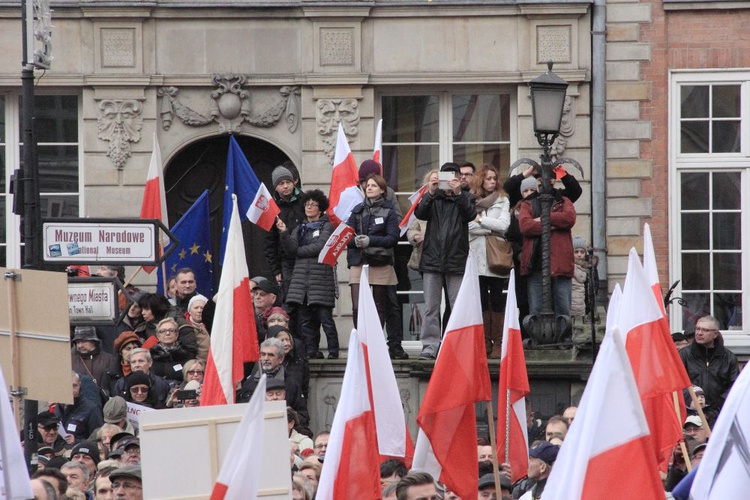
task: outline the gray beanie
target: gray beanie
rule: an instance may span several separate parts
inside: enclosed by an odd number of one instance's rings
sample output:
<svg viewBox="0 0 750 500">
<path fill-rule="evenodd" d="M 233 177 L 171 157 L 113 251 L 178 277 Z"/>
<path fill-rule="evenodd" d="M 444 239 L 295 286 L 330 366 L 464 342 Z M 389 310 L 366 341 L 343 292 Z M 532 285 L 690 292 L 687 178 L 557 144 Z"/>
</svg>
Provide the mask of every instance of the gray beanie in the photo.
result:
<svg viewBox="0 0 750 500">
<path fill-rule="evenodd" d="M 282 180 L 288 180 L 294 182 L 293 177 L 291 173 L 286 167 L 282 166 L 278 166 L 273 170 L 272 175 L 272 182 L 274 189 Z"/>
<path fill-rule="evenodd" d="M 533 189 L 538 192 L 538 185 L 536 177 L 528 177 L 523 180 L 521 184 L 520 189 L 522 195 L 527 189 Z"/>
<path fill-rule="evenodd" d="M 572 244 L 573 242 L 573 248 L 576 249 L 581 248 L 586 249 L 587 245 L 585 240 L 583 237 L 579 236 L 574 236 L 573 239 Z"/>
</svg>

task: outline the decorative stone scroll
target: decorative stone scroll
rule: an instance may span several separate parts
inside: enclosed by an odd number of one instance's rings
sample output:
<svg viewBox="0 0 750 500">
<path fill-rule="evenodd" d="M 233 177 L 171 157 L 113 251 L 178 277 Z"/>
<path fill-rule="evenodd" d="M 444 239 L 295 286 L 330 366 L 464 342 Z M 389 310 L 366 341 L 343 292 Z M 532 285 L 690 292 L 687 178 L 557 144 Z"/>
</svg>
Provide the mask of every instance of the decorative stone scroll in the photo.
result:
<svg viewBox="0 0 750 500">
<path fill-rule="evenodd" d="M 247 79 L 245 75 L 226 74 L 213 76 L 212 80 L 216 87 L 210 94 L 209 112 L 207 116 L 198 112 L 178 99 L 179 88 L 175 87 L 162 87 L 156 92 L 161 99 L 160 112 L 163 130 L 169 130 L 173 122 L 175 116 L 184 124 L 190 126 L 204 126 L 214 122 L 218 123 L 222 132 L 240 132 L 243 122 L 261 128 L 273 127 L 284 115 L 288 130 L 293 134 L 299 126 L 300 112 L 300 88 L 293 86 L 284 86 L 279 89 L 279 95 L 265 110 L 254 110 L 251 101 L 250 91 L 243 87 Z"/>
<path fill-rule="evenodd" d="M 97 120 L 98 124 L 98 138 L 109 142 L 107 155 L 118 170 L 122 170 L 127 160 L 131 155 L 131 143 L 139 142 L 141 138 L 141 131 L 143 123 L 142 104 L 139 100 L 132 99 L 120 100 L 105 99 L 100 101 Z"/>
<path fill-rule="evenodd" d="M 568 141 L 575 133 L 575 120 L 576 116 L 575 107 L 575 98 L 568 95 L 566 96 L 564 101 L 563 112 L 559 134 L 551 148 L 550 152 L 553 157 L 557 158 L 562 157 L 566 149 Z"/>
<path fill-rule="evenodd" d="M 324 144 L 324 151 L 328 158 L 333 160 L 335 150 L 337 130 L 340 122 L 342 125 L 348 141 L 351 142 L 354 137 L 358 135 L 358 125 L 360 121 L 360 116 L 358 106 L 358 100 L 353 98 L 345 98 L 343 99 L 318 99 L 316 106 L 317 110 L 317 114 L 316 119 L 318 132 Z"/>
</svg>

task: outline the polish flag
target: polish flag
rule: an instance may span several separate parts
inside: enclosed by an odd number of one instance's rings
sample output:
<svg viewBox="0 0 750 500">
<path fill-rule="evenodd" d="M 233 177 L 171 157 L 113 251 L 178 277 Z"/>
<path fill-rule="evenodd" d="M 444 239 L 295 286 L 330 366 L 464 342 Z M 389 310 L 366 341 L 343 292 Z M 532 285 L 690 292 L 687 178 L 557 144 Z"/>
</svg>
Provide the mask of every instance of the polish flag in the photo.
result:
<svg viewBox="0 0 750 500">
<path fill-rule="evenodd" d="M 359 291 L 357 335 L 363 349 L 369 396 L 375 419 L 377 432 L 378 449 L 381 456 L 405 457 L 407 450 L 407 430 L 399 391 L 383 331 L 369 284 L 369 265 L 362 266 Z M 377 383 L 373 383 L 373 377 Z"/>
<path fill-rule="evenodd" d="M 356 234 L 354 229 L 343 222 L 334 231 L 326 242 L 318 257 L 318 263 L 324 264 L 332 266 L 336 265 L 339 255 L 346 249 L 348 244 Z"/>
<path fill-rule="evenodd" d="M 267 379 L 266 375 L 262 374 L 241 421 L 235 432 L 226 454 L 212 491 L 210 500 L 256 500 L 260 483 L 261 463 L 258 459 L 259 450 L 263 450 L 264 407 Z"/>
<path fill-rule="evenodd" d="M 368 386 L 364 353 L 356 332 L 352 331 L 350 338 L 346 369 L 344 375 L 339 402 L 334 416 L 323 469 L 320 478 L 316 500 L 348 500 L 358 498 L 381 499 L 378 448 L 374 416 L 368 395 Z"/>
<path fill-rule="evenodd" d="M 407 232 L 409 227 L 412 222 L 416 217 L 414 213 L 416 208 L 422 197 L 429 187 L 428 184 L 426 184 L 408 198 L 411 203 L 411 207 L 404 216 L 399 224 L 400 230 L 400 236 L 402 236 Z"/>
<path fill-rule="evenodd" d="M 747 498 L 750 483 L 750 371 L 746 368 L 739 374 L 730 391 L 719 415 L 709 440 L 702 460 L 697 470 L 690 492 L 690 499 L 721 500 Z"/>
<path fill-rule="evenodd" d="M 248 270 L 237 202 L 234 196 L 228 233 L 226 251 L 216 302 L 216 309 L 201 399 L 201 406 L 235 403 L 235 384 L 243 379 L 243 363 L 259 360 L 259 350 L 253 305 L 251 297 Z"/>
<path fill-rule="evenodd" d="M 645 223 L 644 228 L 643 264 L 643 266 L 649 283 L 664 315 L 666 320 L 666 312 L 664 306 L 661 290 L 652 238 L 649 224 Z"/>
<path fill-rule="evenodd" d="M 347 219 L 355 206 L 363 201 L 364 197 L 359 186 L 359 179 L 358 168 L 344 132 L 343 126 L 339 123 L 329 198 L 329 207 L 327 213 L 333 225 L 336 226 Z"/>
<path fill-rule="evenodd" d="M 377 162 L 381 165 L 381 176 L 382 174 L 382 159 L 383 155 L 382 150 L 382 129 L 383 119 L 379 119 L 376 130 L 374 147 L 372 159 Z"/>
<path fill-rule="evenodd" d="M 156 134 L 154 132 L 153 137 L 153 149 L 146 182 L 140 216 L 141 219 L 157 219 L 161 221 L 165 227 L 169 227 L 163 175 L 163 168 L 161 154 Z M 161 233 L 160 246 L 160 255 L 165 246 L 169 243 L 169 239 L 165 233 Z M 143 266 L 143 269 L 149 274 L 156 268 L 153 266 Z"/>
<path fill-rule="evenodd" d="M 608 328 L 579 405 L 576 415 L 556 460 L 542 496 L 542 500 L 630 500 L 636 498 L 640 500 L 664 500 L 664 492 L 650 440 L 649 430 L 629 360 L 616 325 L 612 328 L 608 317 Z M 614 315 L 619 295 L 619 286 L 612 297 L 609 309 Z"/>
<path fill-rule="evenodd" d="M 528 468 L 528 435 L 526 425 L 526 414 L 525 399 L 530 393 L 517 306 L 515 292 L 515 273 L 511 269 L 506 303 L 504 328 L 501 353 L 498 399 L 497 438 L 497 449 L 498 463 L 510 463 L 513 476 L 510 481 L 514 482 L 526 475 Z M 508 448 L 508 456 L 505 455 Z"/>
<path fill-rule="evenodd" d="M 475 403 L 491 400 L 491 389 L 485 349 L 478 275 L 474 258 L 471 254 L 467 261 L 462 283 L 446 329 L 441 348 L 417 418 L 420 429 L 415 452 L 413 470 L 425 471 L 446 484 L 448 488 L 462 498 L 476 498 L 478 489 Z"/>
<path fill-rule="evenodd" d="M 15 417 L 12 407 L 1 367 L 0 368 L 0 481 L 0 497 L 4 500 L 22 500 L 35 498 L 32 490 L 21 444 L 18 438 L 20 432 L 16 427 Z"/>
<path fill-rule="evenodd" d="M 662 309 L 654 295 L 645 271 L 635 250 L 631 249 L 629 257 L 629 265 L 617 322 L 622 335 L 641 397 L 642 405 L 652 434 L 655 456 L 663 468 L 673 449 L 682 438 L 682 423 L 676 412 L 672 392 L 677 391 L 682 395 L 682 389 L 690 385 L 690 381 L 671 338 Z"/>
</svg>

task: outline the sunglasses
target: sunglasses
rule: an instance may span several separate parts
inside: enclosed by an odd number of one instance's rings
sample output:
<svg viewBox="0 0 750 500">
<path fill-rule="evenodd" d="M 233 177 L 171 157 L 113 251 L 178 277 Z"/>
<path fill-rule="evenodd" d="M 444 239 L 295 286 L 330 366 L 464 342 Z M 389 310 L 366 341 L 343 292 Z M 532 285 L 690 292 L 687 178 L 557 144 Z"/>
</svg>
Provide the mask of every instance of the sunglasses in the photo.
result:
<svg viewBox="0 0 750 500">
<path fill-rule="evenodd" d="M 45 429 L 44 430 L 49 432 L 50 431 L 55 430 L 59 427 L 58 426 L 57 424 L 53 424 L 47 425 L 45 426 L 40 424 L 38 427 L 41 429 Z"/>
<path fill-rule="evenodd" d="M 130 390 L 131 393 L 141 393 L 143 394 L 148 393 L 149 389 L 148 387 L 131 387 Z"/>
</svg>

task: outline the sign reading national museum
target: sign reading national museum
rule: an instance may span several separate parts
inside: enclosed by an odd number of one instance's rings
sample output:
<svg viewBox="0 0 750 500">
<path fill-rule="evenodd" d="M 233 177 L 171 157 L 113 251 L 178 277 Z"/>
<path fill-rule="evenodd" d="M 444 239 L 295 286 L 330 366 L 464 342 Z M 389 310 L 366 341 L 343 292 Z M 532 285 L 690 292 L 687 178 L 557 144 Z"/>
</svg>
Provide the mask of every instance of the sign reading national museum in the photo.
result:
<svg viewBox="0 0 750 500">
<path fill-rule="evenodd" d="M 83 264 L 90 263 L 109 264 L 154 265 L 160 263 L 159 240 L 159 228 L 165 229 L 159 220 L 91 219 L 57 219 L 43 222 L 44 262 L 64 264 Z"/>
</svg>

